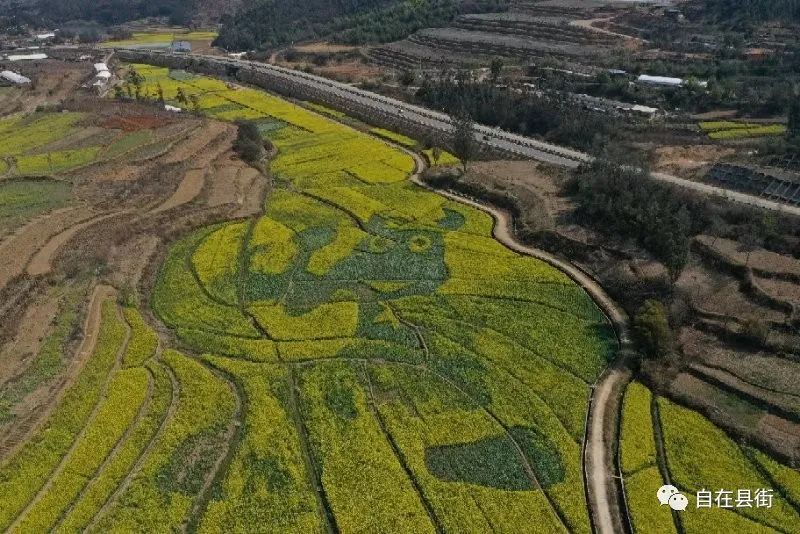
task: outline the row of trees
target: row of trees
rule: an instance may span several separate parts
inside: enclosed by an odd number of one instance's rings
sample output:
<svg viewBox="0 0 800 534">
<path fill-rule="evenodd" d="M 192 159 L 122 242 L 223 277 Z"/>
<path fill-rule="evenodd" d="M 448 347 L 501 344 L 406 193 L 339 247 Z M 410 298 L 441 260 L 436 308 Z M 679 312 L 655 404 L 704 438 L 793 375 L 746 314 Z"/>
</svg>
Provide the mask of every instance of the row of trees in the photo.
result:
<svg viewBox="0 0 800 534">
<path fill-rule="evenodd" d="M 267 49 L 299 40 L 325 37 L 353 44 L 387 42 L 401 39 L 421 28 L 445 25 L 459 14 L 505 10 L 509 0 L 306 0 L 302 2 L 286 2 L 282 0 L 245 0 L 235 14 L 223 17 L 219 35 L 214 44 L 229 50 Z"/>
<path fill-rule="evenodd" d="M 751 24 L 755 22 L 772 21 L 787 21 L 800 22 L 800 1 L 796 0 L 703 0 L 700 4 L 700 12 L 706 17 L 718 21 L 726 21 L 736 23 Z"/>
<path fill-rule="evenodd" d="M 35 11 L 45 20 L 58 24 L 68 21 L 82 20 L 87 21 L 94 21 L 107 25 L 112 25 L 148 17 L 166 17 L 172 25 L 188 25 L 198 7 L 197 0 L 107 0 L 99 2 L 92 0 L 39 0 L 28 7 Z"/>
<path fill-rule="evenodd" d="M 481 82 L 470 80 L 464 72 L 449 73 L 445 73 L 436 80 L 425 78 L 415 96 L 419 103 L 451 114 L 468 113 L 477 122 L 525 135 L 541 136 L 554 142 L 592 151 L 604 146 L 614 135 L 617 122 L 611 117 L 585 112 L 561 98 L 545 95 L 521 94 L 498 87 L 491 79 Z M 498 77 L 503 64 L 496 62 L 494 71 Z"/>
</svg>

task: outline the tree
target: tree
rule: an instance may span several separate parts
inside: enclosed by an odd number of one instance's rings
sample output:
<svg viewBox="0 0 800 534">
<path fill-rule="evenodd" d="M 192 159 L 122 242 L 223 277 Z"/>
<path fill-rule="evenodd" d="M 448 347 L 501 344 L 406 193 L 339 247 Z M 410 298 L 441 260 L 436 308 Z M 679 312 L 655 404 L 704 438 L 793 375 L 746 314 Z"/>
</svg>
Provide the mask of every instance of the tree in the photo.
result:
<svg viewBox="0 0 800 534">
<path fill-rule="evenodd" d="M 790 105 L 788 116 L 787 136 L 789 140 L 800 140 L 800 95 L 795 95 Z"/>
<path fill-rule="evenodd" d="M 137 100 L 141 98 L 142 85 L 145 81 L 144 77 L 140 74 L 132 67 L 128 72 L 126 76 L 126 81 L 128 85 L 128 92 L 131 97 L 135 96 Z M 133 90 L 130 88 L 133 87 Z"/>
<path fill-rule="evenodd" d="M 176 98 L 177 102 L 178 102 L 185 105 L 189 102 L 188 101 L 187 97 L 182 87 L 179 87 L 177 91 Z"/>
<path fill-rule="evenodd" d="M 477 144 L 475 140 L 475 123 L 467 110 L 463 110 L 458 113 L 451 116 L 452 132 L 452 145 L 454 153 L 461 161 L 464 173 L 467 169 L 468 163 L 474 159 L 477 153 Z"/>
<path fill-rule="evenodd" d="M 440 159 L 442 154 L 442 149 L 437 146 L 435 146 L 431 148 L 431 153 L 434 165 L 438 165 L 439 159 Z"/>
<path fill-rule="evenodd" d="M 749 268 L 749 262 L 751 253 L 759 249 L 761 245 L 761 238 L 752 231 L 743 234 L 739 239 L 740 244 L 737 250 L 746 254 L 745 268 Z"/>
<path fill-rule="evenodd" d="M 407 87 L 413 84 L 415 80 L 414 73 L 409 70 L 403 70 L 400 75 L 399 81 L 403 86 Z"/>
<path fill-rule="evenodd" d="M 490 70 L 492 83 L 496 83 L 500 76 L 502 69 L 504 65 L 502 59 L 498 58 L 493 58 L 490 65 Z"/>
<path fill-rule="evenodd" d="M 263 157 L 264 151 L 264 143 L 257 125 L 251 121 L 237 121 L 237 137 L 233 145 L 234 149 L 244 161 L 251 163 L 255 163 Z"/>
<path fill-rule="evenodd" d="M 634 317 L 633 326 L 633 333 L 646 356 L 651 358 L 662 357 L 670 353 L 672 346 L 672 334 L 667 317 L 667 310 L 661 302 L 650 299 L 645 302 Z"/>
<path fill-rule="evenodd" d="M 763 346 L 765 345 L 770 333 L 770 328 L 767 322 L 761 319 L 752 317 L 745 320 L 742 327 L 742 334 L 751 342 L 759 346 Z"/>
</svg>

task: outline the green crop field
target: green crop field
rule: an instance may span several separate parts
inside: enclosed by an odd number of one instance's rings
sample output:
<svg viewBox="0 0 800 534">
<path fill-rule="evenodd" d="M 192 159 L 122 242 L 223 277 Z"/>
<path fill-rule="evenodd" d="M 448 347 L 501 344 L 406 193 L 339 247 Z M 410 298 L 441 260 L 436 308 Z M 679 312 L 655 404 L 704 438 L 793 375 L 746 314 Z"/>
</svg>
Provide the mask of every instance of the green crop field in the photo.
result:
<svg viewBox="0 0 800 534">
<path fill-rule="evenodd" d="M 657 505 L 656 492 L 666 481 L 662 473 L 669 473 L 670 482 L 689 498 L 689 505 L 686 511 L 679 513 L 681 528 L 688 534 L 711 532 L 759 533 L 764 532 L 800 532 L 800 518 L 797 510 L 800 482 L 800 473 L 777 462 L 755 449 L 741 446 L 697 412 L 681 407 L 663 398 L 655 398 L 645 386 L 633 382 L 626 391 L 622 415 L 620 450 L 620 461 L 624 476 L 626 499 L 634 531 L 644 533 L 676 533 L 676 524 L 668 507 Z M 696 492 L 700 490 L 733 490 L 734 498 L 739 488 L 754 491 L 760 488 L 774 489 L 775 497 L 772 508 L 697 508 Z M 653 422 L 661 431 L 662 456 L 657 451 Z"/>
<path fill-rule="evenodd" d="M 717 140 L 732 139 L 739 139 L 778 135 L 783 135 L 786 131 L 786 126 L 781 124 L 771 124 L 749 123 L 726 121 L 710 121 L 697 123 L 700 129 L 708 134 L 709 138 Z"/>
<path fill-rule="evenodd" d="M 0 182 L 0 236 L 15 229 L 36 216 L 67 204 L 71 197 L 71 184 L 49 180 L 41 180 L 9 179 Z"/>
<path fill-rule="evenodd" d="M 0 120 L 0 178 L 41 177 L 55 176 L 77 170 L 95 162 L 118 158 L 138 148 L 157 142 L 151 130 L 141 130 L 127 133 L 117 129 L 107 128 L 107 135 L 90 137 L 92 144 L 88 147 L 83 137 L 93 118 L 90 113 L 66 112 L 37 112 L 27 115 L 14 115 Z M 4 193 L 0 189 L 0 210 L 5 210 Z M 2 228 L 4 214 L 0 211 L 0 228 Z M 13 208 L 14 202 L 7 204 Z M 54 192 L 54 198 L 59 196 Z"/>
<path fill-rule="evenodd" d="M 563 274 L 540 262 L 511 252 L 490 238 L 491 218 L 477 211 L 449 201 L 408 183 L 414 160 L 398 149 L 316 113 L 256 90 L 231 88 L 200 76 L 175 80 L 166 69 L 136 65 L 149 93 L 159 85 L 173 104 L 179 88 L 209 104 L 205 112 L 225 120 L 252 119 L 280 151 L 270 167 L 278 182 L 260 218 L 202 229 L 176 243 L 163 267 L 154 296 L 154 309 L 188 347 L 217 355 L 210 361 L 245 384 L 270 383 L 271 397 L 259 392 L 255 403 L 271 406 L 268 417 L 280 426 L 299 417 L 309 441 L 303 446 L 292 425 L 276 432 L 293 443 L 293 456 L 307 449 L 335 523 L 344 531 L 373 531 L 389 525 L 401 532 L 431 531 L 438 526 L 457 532 L 485 513 L 484 524 L 512 530 L 529 528 L 526 518 L 533 513 L 542 532 L 561 527 L 586 532 L 588 522 L 580 469 L 580 448 L 589 386 L 616 350 L 612 330 L 592 301 Z M 295 505 L 296 524 L 319 528 L 319 517 L 307 513 L 321 505 L 308 498 L 308 474 L 287 450 L 282 457 L 271 457 Z M 237 489 L 251 460 L 246 455 L 232 464 L 242 473 L 222 483 L 221 499 L 212 503 L 201 525 L 233 530 L 243 519 L 230 512 L 235 503 L 254 500 Z M 258 457 L 267 454 L 248 432 L 264 432 L 247 425 L 245 441 Z M 373 133 L 408 146 L 414 142 L 374 129 Z M 289 519 L 278 513 L 263 516 L 277 526 Z M 460 460 L 455 473 L 448 466 L 451 448 Z M 494 463 L 505 465 L 498 476 L 491 473 Z M 294 379 L 298 394 L 283 390 Z M 256 498 L 272 502 L 277 495 Z"/>
<path fill-rule="evenodd" d="M 260 215 L 198 228 L 175 241 L 164 257 L 147 310 L 104 301 L 99 336 L 94 350 L 44 425 L 0 465 L 0 530 L 16 532 L 470 532 L 591 532 L 581 455 L 590 390 L 618 348 L 609 322 L 586 293 L 561 272 L 543 262 L 511 251 L 492 238 L 492 218 L 412 184 L 415 160 L 397 146 L 417 143 L 387 131 L 361 132 L 335 120 L 342 117 L 325 109 L 302 107 L 258 90 L 233 87 L 219 80 L 142 65 L 133 66 L 145 79 L 143 94 L 154 95 L 161 88 L 168 103 L 177 105 L 178 91 L 197 96 L 200 112 L 221 120 L 250 119 L 278 150 L 269 167 L 275 182 Z M 775 487 L 788 499 L 770 510 L 716 511 L 705 516 L 687 510 L 681 526 L 685 532 L 797 531 L 800 475 L 754 449 L 740 446 L 698 414 L 656 397 L 640 383 L 626 391 L 622 414 L 620 456 L 627 501 L 636 532 L 677 533 L 671 512 L 655 505 L 655 493 L 668 471 L 674 484 L 691 495 L 702 485 Z M 79 314 L 67 305 L 45 340 L 32 381 L 49 380 L 64 363 L 58 353 L 75 330 Z M 0 120 L 0 141 L 14 129 L 73 128 L 80 118 L 67 116 Z M 34 195 L 8 192 L 21 198 L 6 217 L 12 225 L 59 204 L 39 206 Z M 118 135 L 99 151 L 119 155 L 153 139 L 148 133 Z M 57 159 L 32 141 L 17 155 L 39 157 L 37 165 L 81 159 L 79 153 Z M 10 417 L 11 407 L 31 389 L 2 389 L 0 413 Z M 147 325 L 152 314 L 175 335 L 159 335 Z M 71 304 L 87 292 L 87 283 L 64 294 Z"/>
</svg>

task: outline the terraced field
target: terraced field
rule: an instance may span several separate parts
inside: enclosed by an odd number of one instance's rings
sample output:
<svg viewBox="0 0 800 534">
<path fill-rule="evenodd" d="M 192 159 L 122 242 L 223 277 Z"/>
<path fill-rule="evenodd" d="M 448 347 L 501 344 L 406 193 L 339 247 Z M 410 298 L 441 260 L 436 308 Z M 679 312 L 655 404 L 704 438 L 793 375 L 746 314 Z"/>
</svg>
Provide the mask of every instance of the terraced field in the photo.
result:
<svg viewBox="0 0 800 534">
<path fill-rule="evenodd" d="M 386 130 L 359 131 L 339 123 L 328 109 L 302 107 L 265 93 L 200 76 L 143 65 L 132 66 L 144 76 L 143 95 L 163 93 L 167 103 L 195 108 L 221 121 L 252 120 L 278 150 L 269 166 L 275 184 L 262 210 L 237 212 L 176 238 L 159 267 L 150 301 L 138 304 L 128 291 L 90 290 L 93 279 L 51 290 L 61 309 L 28 374 L 44 384 L 65 367 L 61 353 L 75 335 L 83 338 L 70 378 L 41 426 L 32 425 L 24 440 L 0 444 L 0 530 L 15 532 L 247 531 L 290 532 L 591 532 L 582 471 L 584 427 L 591 388 L 618 347 L 606 318 L 580 287 L 547 263 L 510 251 L 491 237 L 493 220 L 486 214 L 413 185 L 416 162 L 404 149 L 417 146 L 414 140 Z M 800 475 L 753 448 L 736 443 L 702 416 L 656 396 L 636 383 L 626 392 L 621 425 L 620 463 L 631 523 L 635 532 L 800 532 Z M 233 137 L 233 127 L 214 122 L 212 139 L 189 139 L 175 151 L 191 151 L 195 161 L 176 188 L 137 206 L 143 218 L 172 218 L 180 206 L 213 198 L 220 181 L 191 172 L 233 163 L 219 156 Z M 92 145 L 85 116 L 47 115 L 8 119 L 17 131 L 37 131 L 29 144 L 6 141 L 10 174 L 21 158 Z M 0 207 L 0 232 L 10 233 L 50 210 L 71 209 L 67 182 L 16 178 L 0 182 L 0 198 L 14 201 Z M 667 480 L 691 496 L 700 488 L 775 488 L 776 502 L 772 509 L 690 510 L 677 516 L 655 506 L 654 491 Z M 155 137 L 134 118 L 116 117 L 114 140 L 100 142 L 102 156 L 151 152 Z M 0 425 L 14 417 L 13 406 L 33 390 L 27 378 L 0 385 Z M 97 312 L 92 326 L 92 305 L 82 330 L 78 305 L 91 293 Z M 185 203 L 175 203 L 187 181 L 200 184 Z M 429 153 L 429 163 L 455 164 L 453 155 Z M 52 139 L 38 120 L 63 128 Z M 171 154 L 165 164 L 176 166 L 181 154 Z"/>
<path fill-rule="evenodd" d="M 178 32 L 164 31 L 149 31 L 133 32 L 129 38 L 120 40 L 112 40 L 102 44 L 102 47 L 150 48 L 168 48 L 175 41 L 187 41 L 191 43 L 209 43 L 217 37 L 217 31 L 182 31 Z"/>
<path fill-rule="evenodd" d="M 150 329 L 138 310 L 106 301 L 98 341 L 88 362 L 44 427 L 0 465 L 0 529 L 23 532 L 88 530 L 95 531 L 243 531 L 258 525 L 266 531 L 419 532 L 448 531 L 590 531 L 581 470 L 581 446 L 590 386 L 616 351 L 612 329 L 589 297 L 563 274 L 544 263 L 510 251 L 491 238 L 492 221 L 487 215 L 419 188 L 407 180 L 415 166 L 414 158 L 382 140 L 265 93 L 152 67 L 135 66 L 146 79 L 147 91 L 160 84 L 168 102 L 175 102 L 179 90 L 196 95 L 204 112 L 221 119 L 252 119 L 279 150 L 270 167 L 276 183 L 261 215 L 205 227 L 180 238 L 170 249 L 158 275 L 152 298 L 154 314 L 174 332 L 179 344 L 171 348 Z"/>
<path fill-rule="evenodd" d="M 736 443 L 700 414 L 653 395 L 645 386 L 634 382 L 626 392 L 622 418 L 620 457 L 629 512 L 634 531 L 646 533 L 703 532 L 800 532 L 799 500 L 800 476 L 797 471 L 775 461 L 756 449 Z M 739 488 L 754 491 L 760 488 L 774 489 L 773 507 L 697 508 L 695 496 L 699 490 L 732 490 L 734 499 Z M 690 499 L 689 507 L 682 513 L 673 513 L 665 506 L 659 508 L 654 497 L 659 487 L 666 483 L 674 485 Z"/>
<path fill-rule="evenodd" d="M 38 112 L 28 115 L 14 115 L 0 119 L 0 180 L 11 178 L 52 176 L 66 173 L 80 169 L 94 163 L 116 159 L 133 152 L 158 140 L 154 132 L 147 128 L 134 128 L 135 124 L 96 123 L 92 114 L 81 112 Z"/>
</svg>

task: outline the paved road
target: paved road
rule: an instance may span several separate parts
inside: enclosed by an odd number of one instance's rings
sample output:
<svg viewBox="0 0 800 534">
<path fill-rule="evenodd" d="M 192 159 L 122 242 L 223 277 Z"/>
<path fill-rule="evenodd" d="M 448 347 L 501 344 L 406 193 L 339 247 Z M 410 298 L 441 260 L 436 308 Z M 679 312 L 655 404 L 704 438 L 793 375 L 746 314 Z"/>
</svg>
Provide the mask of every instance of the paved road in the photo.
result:
<svg viewBox="0 0 800 534">
<path fill-rule="evenodd" d="M 413 122 L 444 134 L 451 132 L 451 123 L 448 115 L 325 78 L 275 65 L 239 59 L 216 56 L 192 55 L 197 59 L 201 59 L 207 64 L 223 68 L 232 67 L 263 73 L 304 85 L 314 90 L 324 92 L 336 97 L 346 99 L 363 107 L 399 119 Z M 507 132 L 502 129 L 476 124 L 476 140 L 489 148 L 522 157 L 574 169 L 582 163 L 591 161 L 592 157 L 582 152 Z M 654 179 L 705 194 L 717 196 L 748 205 L 800 216 L 800 206 L 795 206 L 707 184 L 692 181 L 662 173 L 652 173 Z M 185 55 L 150 50 L 153 57 L 172 57 L 185 59 Z M 133 50 L 120 50 L 119 55 L 124 59 L 126 54 L 144 52 Z"/>
</svg>

